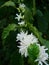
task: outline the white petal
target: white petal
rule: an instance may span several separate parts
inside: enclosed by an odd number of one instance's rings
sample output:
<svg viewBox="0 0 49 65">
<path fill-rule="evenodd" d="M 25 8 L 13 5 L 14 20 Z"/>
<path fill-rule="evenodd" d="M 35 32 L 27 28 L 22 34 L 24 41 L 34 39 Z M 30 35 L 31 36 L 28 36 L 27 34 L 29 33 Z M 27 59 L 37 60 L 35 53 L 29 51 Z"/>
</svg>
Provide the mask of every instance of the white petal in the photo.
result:
<svg viewBox="0 0 49 65">
<path fill-rule="evenodd" d="M 39 61 L 38 65 L 43 65 L 41 61 Z"/>
<path fill-rule="evenodd" d="M 22 21 L 17 24 L 21 25 L 24 25 L 25 23 L 25 21 Z"/>
<path fill-rule="evenodd" d="M 42 62 L 46 65 L 48 65 L 46 61 Z"/>
</svg>

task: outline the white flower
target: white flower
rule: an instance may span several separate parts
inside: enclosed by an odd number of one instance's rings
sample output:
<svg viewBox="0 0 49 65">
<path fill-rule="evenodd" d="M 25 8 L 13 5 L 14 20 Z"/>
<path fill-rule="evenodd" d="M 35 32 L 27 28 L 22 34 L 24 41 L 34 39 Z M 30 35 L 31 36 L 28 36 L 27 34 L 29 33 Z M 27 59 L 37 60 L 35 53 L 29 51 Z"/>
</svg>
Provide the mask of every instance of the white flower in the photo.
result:
<svg viewBox="0 0 49 65">
<path fill-rule="evenodd" d="M 34 61 L 38 61 L 38 65 L 43 65 L 43 63 L 46 65 L 48 65 L 46 61 L 47 59 L 48 61 L 48 53 L 45 52 L 49 49 L 46 48 L 45 50 L 45 46 L 39 46 L 40 51 L 39 54 L 38 58 Z"/>
<path fill-rule="evenodd" d="M 20 8 L 25 8 L 25 4 L 22 3 L 22 5 L 20 2 L 19 7 Z"/>
<path fill-rule="evenodd" d="M 22 20 L 24 16 L 21 15 L 21 12 L 19 15 L 17 14 L 16 13 L 17 17 L 15 17 L 16 20 L 17 18 L 19 22 L 21 18 Z"/>
<path fill-rule="evenodd" d="M 22 11 L 23 13 L 25 10 L 25 4 L 21 3 L 20 2 L 19 7 Z"/>
<path fill-rule="evenodd" d="M 38 39 L 31 33 L 32 34 L 27 34 L 27 31 L 25 34 L 22 30 L 22 32 L 19 33 L 21 34 L 17 34 L 17 41 L 20 40 L 20 46 L 18 46 L 19 48 L 19 54 L 20 52 L 22 56 L 23 54 L 26 58 L 28 55 L 28 51 L 27 50 L 29 45 L 32 44 L 39 42 L 38 41 Z"/>
<path fill-rule="evenodd" d="M 17 24 L 21 25 L 24 25 L 25 23 L 25 21 L 22 21 Z"/>
</svg>

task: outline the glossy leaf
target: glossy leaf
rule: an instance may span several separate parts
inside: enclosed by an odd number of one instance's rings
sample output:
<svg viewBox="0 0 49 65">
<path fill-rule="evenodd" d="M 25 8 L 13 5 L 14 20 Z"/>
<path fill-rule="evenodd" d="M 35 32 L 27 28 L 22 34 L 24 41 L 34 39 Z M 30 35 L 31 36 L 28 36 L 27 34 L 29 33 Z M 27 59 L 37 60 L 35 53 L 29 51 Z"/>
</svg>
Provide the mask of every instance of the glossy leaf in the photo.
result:
<svg viewBox="0 0 49 65">
<path fill-rule="evenodd" d="M 1 6 L 1 7 L 8 6 L 13 6 L 14 8 L 15 4 L 13 1 L 8 1 L 6 2 L 2 5 Z"/>
<path fill-rule="evenodd" d="M 2 35 L 2 39 L 6 39 L 10 32 L 11 31 L 15 31 L 16 29 L 16 24 L 10 24 L 5 28 L 4 29 Z"/>
</svg>

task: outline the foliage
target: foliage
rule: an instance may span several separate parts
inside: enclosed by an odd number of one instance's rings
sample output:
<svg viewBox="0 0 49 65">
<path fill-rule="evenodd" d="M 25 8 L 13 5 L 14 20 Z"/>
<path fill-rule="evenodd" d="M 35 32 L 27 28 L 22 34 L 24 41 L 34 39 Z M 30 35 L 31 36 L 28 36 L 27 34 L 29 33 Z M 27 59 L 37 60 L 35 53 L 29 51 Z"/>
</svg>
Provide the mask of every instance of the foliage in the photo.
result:
<svg viewBox="0 0 49 65">
<path fill-rule="evenodd" d="M 36 59 L 39 53 L 39 47 L 35 44 L 31 45 L 30 45 L 28 49 L 29 57 L 30 57 L 32 61 Z M 35 53 L 35 51 L 36 51 L 36 52 Z"/>
<path fill-rule="evenodd" d="M 32 32 L 38 39 L 40 44 L 43 45 L 44 45 L 49 49 L 49 0 L 0 0 L 0 65 L 30 65 L 30 63 L 29 63 L 27 58 L 22 57 L 20 53 L 19 55 L 19 48 L 18 50 L 17 45 L 19 45 L 17 41 L 16 43 L 16 39 L 17 33 L 21 31 L 22 29 L 26 31 L 27 30 L 28 30 L 30 34 Z M 23 15 L 24 14 L 25 25 L 20 25 L 19 27 L 18 22 L 15 18 L 16 16 L 16 13 L 20 14 L 18 13 L 20 13 L 18 9 L 19 5 L 19 3 L 23 3 L 27 6 L 25 8 L 25 12 L 21 14 Z M 38 48 L 36 50 L 40 51 L 38 49 Z M 25 63 L 25 59 L 27 59 L 26 61 Z M 28 51 L 32 51 L 32 48 L 31 50 Z M 48 51 L 49 54 L 49 50 Z M 31 64 L 32 65 L 32 61 Z M 33 65 L 35 65 L 34 63 Z M 33 49 L 34 50 L 34 47 Z"/>
</svg>

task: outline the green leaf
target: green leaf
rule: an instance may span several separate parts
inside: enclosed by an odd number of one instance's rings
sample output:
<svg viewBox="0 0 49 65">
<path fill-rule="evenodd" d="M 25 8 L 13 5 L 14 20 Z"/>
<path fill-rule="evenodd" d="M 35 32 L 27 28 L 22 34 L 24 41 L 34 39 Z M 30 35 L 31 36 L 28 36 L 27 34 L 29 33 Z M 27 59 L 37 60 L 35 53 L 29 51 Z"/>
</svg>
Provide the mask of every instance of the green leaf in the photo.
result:
<svg viewBox="0 0 49 65">
<path fill-rule="evenodd" d="M 43 14 L 40 10 L 37 10 L 36 18 L 37 20 L 38 27 L 39 31 L 42 31 L 40 32 L 45 33 L 47 31 L 48 27 L 48 22 L 45 18 Z"/>
<path fill-rule="evenodd" d="M 1 7 L 7 6 L 11 6 L 14 7 L 15 5 L 15 3 L 11 1 L 8 1 L 4 3 Z"/>
<path fill-rule="evenodd" d="M 25 9 L 24 18 L 26 22 L 28 22 L 32 21 L 32 14 L 30 10 L 28 10 L 30 9 L 26 7 Z"/>
<path fill-rule="evenodd" d="M 38 16 L 43 16 L 43 13 L 39 10 L 37 10 L 36 13 Z"/>
<path fill-rule="evenodd" d="M 4 29 L 2 35 L 2 39 L 6 39 L 10 32 L 11 31 L 15 31 L 16 29 L 16 24 L 10 24 L 5 28 Z"/>
<path fill-rule="evenodd" d="M 34 60 L 38 57 L 39 53 L 39 46 L 36 45 L 36 42 L 35 44 L 31 44 L 28 48 L 28 52 L 29 56 L 30 59 Z"/>
</svg>

